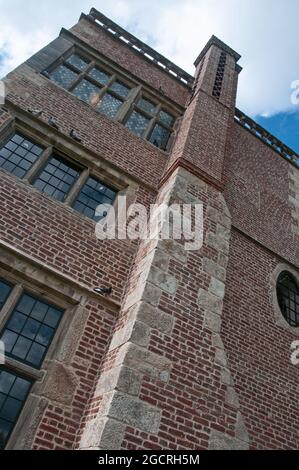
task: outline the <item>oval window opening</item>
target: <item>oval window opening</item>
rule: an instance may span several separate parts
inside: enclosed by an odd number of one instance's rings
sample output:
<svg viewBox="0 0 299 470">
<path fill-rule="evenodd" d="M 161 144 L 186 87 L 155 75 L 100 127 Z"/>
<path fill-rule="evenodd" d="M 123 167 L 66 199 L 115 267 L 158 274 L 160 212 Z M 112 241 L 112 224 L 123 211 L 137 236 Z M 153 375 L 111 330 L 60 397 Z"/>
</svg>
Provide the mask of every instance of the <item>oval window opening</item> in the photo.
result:
<svg viewBox="0 0 299 470">
<path fill-rule="evenodd" d="M 299 288 L 296 280 L 294 276 L 290 273 L 286 271 L 282 271 L 279 276 L 277 283 L 277 296 L 280 309 L 283 316 L 290 326 L 295 327 L 299 327 Z"/>
</svg>

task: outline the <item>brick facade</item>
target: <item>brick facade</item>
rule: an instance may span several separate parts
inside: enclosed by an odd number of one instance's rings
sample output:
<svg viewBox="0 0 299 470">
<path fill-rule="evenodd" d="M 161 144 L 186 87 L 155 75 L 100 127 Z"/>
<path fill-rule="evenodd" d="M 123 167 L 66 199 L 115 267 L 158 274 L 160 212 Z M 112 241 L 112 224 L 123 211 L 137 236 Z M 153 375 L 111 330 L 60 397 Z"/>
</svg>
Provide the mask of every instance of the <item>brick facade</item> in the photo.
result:
<svg viewBox="0 0 299 470">
<path fill-rule="evenodd" d="M 0 142 L 15 129 L 84 165 L 130 200 L 148 207 L 154 203 L 201 203 L 204 210 L 204 237 L 202 249 L 195 251 L 185 250 L 183 241 L 165 240 L 98 240 L 95 235 L 95 223 L 77 212 L 69 204 L 58 202 L 32 186 L 30 179 L 21 179 L 0 168 L 0 278 L 54 300 L 67 311 L 40 370 L 35 371 L 9 357 L 6 367 L 33 380 L 33 387 L 6 446 L 11 449 L 299 449 L 298 368 L 290 363 L 290 345 L 298 336 L 298 329 L 289 327 L 280 312 L 276 297 L 276 280 L 281 269 L 289 270 L 299 279 L 298 229 L 299 225 L 299 173 L 295 163 L 284 157 L 234 120 L 240 56 L 213 36 L 196 61 L 194 87 L 183 78 L 186 74 L 161 56 L 150 59 L 140 52 L 134 38 L 123 41 L 121 27 L 114 34 L 102 26 L 106 19 L 93 9 L 90 15 L 84 15 L 70 31 L 62 30 L 60 37 L 6 77 L 7 101 L 0 111 Z M 132 80 L 178 117 L 166 152 L 135 135 L 120 122 L 110 119 L 54 83 L 41 73 L 74 47 L 109 64 L 123 77 Z M 112 287 L 112 295 L 105 297 L 93 291 L 97 286 Z M 5 305 L 0 324 L 2 329 L 10 309 Z M 73 128 L 81 139 L 80 143 L 70 137 L 69 130 Z M 59 129 L 49 126 L 49 118 L 54 118 Z M 42 115 L 34 116 L 31 110 L 42 110 Z"/>
</svg>

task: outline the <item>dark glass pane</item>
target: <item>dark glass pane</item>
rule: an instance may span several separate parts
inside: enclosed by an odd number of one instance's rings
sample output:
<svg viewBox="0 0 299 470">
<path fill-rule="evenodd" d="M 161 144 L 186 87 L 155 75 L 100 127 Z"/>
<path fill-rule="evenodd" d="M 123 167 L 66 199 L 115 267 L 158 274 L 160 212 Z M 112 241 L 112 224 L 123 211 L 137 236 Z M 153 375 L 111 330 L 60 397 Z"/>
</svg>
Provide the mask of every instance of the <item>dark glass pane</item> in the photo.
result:
<svg viewBox="0 0 299 470">
<path fill-rule="evenodd" d="M 72 54 L 67 60 L 67 62 L 75 67 L 81 71 L 85 70 L 89 63 L 86 59 L 84 59 L 76 54 Z"/>
<path fill-rule="evenodd" d="M 98 103 L 99 99 L 100 88 L 94 85 L 90 82 L 86 80 L 82 80 L 74 89 L 72 92 L 73 94 L 87 103 L 92 105 L 96 105 Z"/>
<path fill-rule="evenodd" d="M 45 325 L 42 325 L 36 337 L 36 342 L 37 342 L 44 346 L 48 346 L 54 334 L 54 329 L 49 327 Z"/>
<path fill-rule="evenodd" d="M 33 308 L 36 302 L 36 299 L 26 294 L 22 296 L 22 297 L 18 304 L 17 309 L 17 311 L 21 312 L 24 314 L 28 316 Z"/>
<path fill-rule="evenodd" d="M 0 392 L 7 395 L 10 391 L 14 383 L 15 379 L 15 377 L 7 372 L 3 371 L 2 372 L 0 367 Z"/>
<path fill-rule="evenodd" d="M 22 336 L 19 336 L 11 353 L 12 356 L 18 359 L 25 360 L 25 359 L 32 344 L 32 341 Z"/>
<path fill-rule="evenodd" d="M 124 98 L 126 98 L 128 95 L 130 91 L 130 88 L 129 88 L 125 85 L 117 81 L 115 81 L 110 87 L 111 91 L 112 90 Z"/>
<path fill-rule="evenodd" d="M 44 320 L 44 323 L 49 326 L 55 329 L 60 320 L 61 316 L 61 311 L 51 307 L 51 308 L 48 309 L 48 312 Z"/>
<path fill-rule="evenodd" d="M 173 116 L 168 113 L 164 111 L 160 111 L 159 116 L 159 120 L 164 124 L 170 127 L 172 127 L 174 123 L 175 119 Z"/>
<path fill-rule="evenodd" d="M 2 366 L 0 366 L 0 392 L 1 390 L 0 399 L 0 449 L 4 449 L 5 445 L 6 445 L 12 430 L 17 420 L 31 387 L 32 382 L 26 379 L 20 377 L 14 373 L 7 370 Z"/>
<path fill-rule="evenodd" d="M 149 139 L 150 143 L 151 142 L 158 147 L 163 150 L 165 150 L 170 137 L 170 131 L 163 127 L 158 124 L 156 124 L 152 133 Z"/>
<path fill-rule="evenodd" d="M 1 412 L 1 418 L 10 422 L 14 422 L 16 419 L 19 413 L 22 406 L 22 402 L 11 397 L 8 397 L 2 407 Z"/>
<path fill-rule="evenodd" d="M 2 281 L 0 281 L 0 308 L 1 310 L 8 297 L 12 289 L 12 286 Z"/>
<path fill-rule="evenodd" d="M 36 336 L 40 328 L 40 323 L 36 320 L 29 318 L 23 328 L 22 333 L 22 335 L 29 339 L 33 340 Z"/>
<path fill-rule="evenodd" d="M 49 309 L 49 306 L 43 302 L 37 301 L 34 306 L 30 314 L 31 317 L 40 322 L 44 322 L 43 321 Z"/>
<path fill-rule="evenodd" d="M 101 217 L 96 216 L 96 208 L 101 204 L 112 204 L 116 196 L 116 191 L 108 187 L 94 178 L 89 178 L 87 182 L 82 189 L 76 201 L 75 200 L 74 208 L 79 212 L 94 220 L 98 221 Z"/>
<path fill-rule="evenodd" d="M 104 114 L 110 117 L 110 118 L 114 118 L 121 107 L 123 103 L 123 102 L 119 100 L 111 95 L 107 93 L 106 93 L 101 101 L 99 105 L 99 110 Z"/>
<path fill-rule="evenodd" d="M 0 449 L 4 449 L 5 446 L 9 436 L 13 427 L 13 423 L 0 419 Z"/>
<path fill-rule="evenodd" d="M 16 333 L 20 333 L 22 330 L 26 322 L 28 317 L 22 314 L 15 311 L 11 318 L 11 319 L 8 324 L 7 328 L 12 331 Z"/>
<path fill-rule="evenodd" d="M 30 141 L 20 134 L 16 133 L 10 139 L 0 150 L 0 167 L 19 177 L 24 177 L 28 171 L 37 160 L 42 153 L 44 149 Z"/>
<path fill-rule="evenodd" d="M 146 131 L 149 123 L 149 119 L 144 116 L 136 111 L 133 111 L 126 124 L 126 127 L 136 134 L 136 135 L 143 136 L 145 131 Z"/>
<path fill-rule="evenodd" d="M 61 319 L 63 311 L 53 306 L 32 297 L 24 293 L 15 309 L 12 313 L 2 334 L 0 339 L 4 342 L 6 353 L 10 356 L 36 367 L 40 366 L 41 362 L 54 335 L 57 327 Z"/>
<path fill-rule="evenodd" d="M 31 364 L 31 365 L 35 367 L 39 367 L 46 352 L 47 348 L 40 345 L 41 344 L 34 343 L 31 348 L 27 357 L 27 362 Z"/>
<path fill-rule="evenodd" d="M 138 101 L 138 107 L 146 111 L 151 114 L 154 114 L 156 111 L 156 105 L 148 99 L 142 98 Z"/>
<path fill-rule="evenodd" d="M 110 78 L 110 75 L 102 70 L 101 70 L 97 68 L 93 68 L 89 73 L 88 75 L 93 78 L 100 83 L 104 85 L 107 84 Z"/>
<path fill-rule="evenodd" d="M 61 157 L 57 156 L 53 156 L 47 164 L 45 168 L 37 178 L 33 184 L 33 186 L 39 189 L 49 195 L 52 196 L 61 201 L 64 201 L 71 188 L 78 178 L 80 173 L 80 171 L 72 167 L 66 160 Z"/>
<path fill-rule="evenodd" d="M 14 383 L 10 391 L 10 395 L 15 398 L 19 400 L 23 400 L 26 397 L 30 387 L 30 383 L 28 381 L 21 378 L 17 378 Z"/>
<path fill-rule="evenodd" d="M 5 353 L 11 353 L 12 350 L 18 338 L 18 334 L 8 330 L 6 330 L 3 334 L 1 338 L 1 339 L 5 346 Z"/>
<path fill-rule="evenodd" d="M 53 72 L 49 74 L 52 81 L 65 88 L 69 88 L 70 86 L 78 76 L 79 75 L 64 65 L 59 65 Z"/>
</svg>

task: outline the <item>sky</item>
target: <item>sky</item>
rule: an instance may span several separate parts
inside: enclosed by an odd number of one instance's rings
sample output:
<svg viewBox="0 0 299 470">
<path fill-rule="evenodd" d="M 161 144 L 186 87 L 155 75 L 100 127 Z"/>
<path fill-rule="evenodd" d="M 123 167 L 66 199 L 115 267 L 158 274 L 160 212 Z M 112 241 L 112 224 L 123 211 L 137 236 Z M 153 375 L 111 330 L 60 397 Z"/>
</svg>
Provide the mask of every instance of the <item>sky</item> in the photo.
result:
<svg viewBox="0 0 299 470">
<path fill-rule="evenodd" d="M 299 0 L 108 0 L 71 0 L 37 0 L 0 0 L 0 76 L 3 76 L 48 43 L 58 35 L 61 27 L 69 28 L 78 21 L 81 12 L 88 13 L 93 6 L 191 74 L 194 74 L 193 62 L 213 33 L 243 56 L 239 62 L 243 69 L 240 75 L 237 102 L 238 107 L 257 121 L 299 153 L 299 102 L 292 104 L 291 97 L 293 91 L 290 84 L 299 79 L 299 37 L 298 30 Z"/>
</svg>

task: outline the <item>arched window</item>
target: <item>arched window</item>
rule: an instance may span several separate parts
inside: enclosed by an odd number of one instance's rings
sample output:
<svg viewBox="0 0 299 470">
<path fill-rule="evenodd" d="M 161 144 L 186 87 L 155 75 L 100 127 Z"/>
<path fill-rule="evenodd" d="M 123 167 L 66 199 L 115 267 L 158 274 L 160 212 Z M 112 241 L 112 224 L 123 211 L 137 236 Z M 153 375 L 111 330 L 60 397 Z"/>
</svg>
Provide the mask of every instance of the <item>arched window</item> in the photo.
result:
<svg viewBox="0 0 299 470">
<path fill-rule="evenodd" d="M 279 276 L 277 282 L 277 297 L 280 309 L 285 319 L 291 327 L 299 327 L 299 288 L 296 280 L 294 276 L 290 272 L 286 271 L 282 271 Z"/>
</svg>

